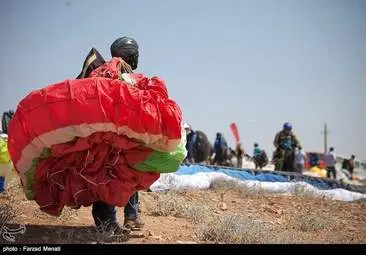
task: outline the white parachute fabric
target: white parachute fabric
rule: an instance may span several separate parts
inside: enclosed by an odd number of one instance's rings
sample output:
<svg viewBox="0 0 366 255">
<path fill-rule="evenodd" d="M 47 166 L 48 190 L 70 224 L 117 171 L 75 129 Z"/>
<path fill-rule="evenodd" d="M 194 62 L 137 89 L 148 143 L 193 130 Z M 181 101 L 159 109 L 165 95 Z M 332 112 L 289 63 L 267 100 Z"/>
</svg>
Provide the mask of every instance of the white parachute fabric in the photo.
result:
<svg viewBox="0 0 366 255">
<path fill-rule="evenodd" d="M 180 175 L 175 173 L 161 174 L 160 178 L 155 183 L 151 185 L 150 189 L 155 192 L 157 191 L 172 190 L 198 190 L 209 189 L 215 182 L 224 181 L 230 181 L 234 182 L 238 185 L 254 191 L 260 191 L 268 193 L 279 193 L 291 195 L 295 195 L 300 193 L 304 194 L 305 193 L 315 197 L 321 197 L 334 200 L 347 201 L 353 201 L 362 199 L 366 199 L 366 194 L 354 192 L 343 189 L 331 189 L 327 190 L 319 189 L 305 182 L 265 182 L 254 180 L 240 180 L 219 172 L 199 172 L 191 175 Z"/>
</svg>

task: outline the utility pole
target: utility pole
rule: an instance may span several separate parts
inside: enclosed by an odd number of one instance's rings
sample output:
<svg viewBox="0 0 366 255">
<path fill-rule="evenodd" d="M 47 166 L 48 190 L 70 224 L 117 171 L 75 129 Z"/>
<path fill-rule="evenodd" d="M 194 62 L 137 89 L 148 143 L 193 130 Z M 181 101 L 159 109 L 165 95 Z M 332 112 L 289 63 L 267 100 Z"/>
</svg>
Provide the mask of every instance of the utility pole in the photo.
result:
<svg viewBox="0 0 366 255">
<path fill-rule="evenodd" d="M 322 133 L 324 136 L 324 153 L 327 153 L 328 150 L 327 145 L 328 141 L 327 138 L 329 137 L 327 137 L 329 133 L 329 131 L 327 127 L 327 123 L 325 121 L 324 127 L 324 131 L 323 129 Z"/>
</svg>

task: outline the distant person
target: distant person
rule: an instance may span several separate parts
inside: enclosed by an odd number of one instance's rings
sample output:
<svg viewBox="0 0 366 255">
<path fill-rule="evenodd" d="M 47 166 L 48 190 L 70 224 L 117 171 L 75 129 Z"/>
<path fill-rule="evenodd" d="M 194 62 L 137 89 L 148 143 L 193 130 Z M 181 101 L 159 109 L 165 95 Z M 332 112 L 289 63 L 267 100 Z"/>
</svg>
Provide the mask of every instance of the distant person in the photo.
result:
<svg viewBox="0 0 366 255">
<path fill-rule="evenodd" d="M 187 156 L 185 160 L 186 163 L 193 163 L 195 162 L 193 154 L 193 147 L 196 141 L 197 136 L 196 133 L 188 123 L 184 123 L 184 127 L 186 132 L 186 142 Z"/>
<path fill-rule="evenodd" d="M 7 111 L 3 112 L 2 119 L 2 133 L 7 134 L 8 132 L 8 126 L 10 121 L 13 117 L 14 115 L 14 111 L 12 110 Z"/>
<path fill-rule="evenodd" d="M 301 146 L 297 146 L 299 147 L 295 150 L 295 156 L 294 154 L 295 160 L 295 171 L 298 173 L 302 174 L 304 169 L 305 159 L 306 161 L 306 155 L 304 151 L 303 151 Z"/>
<path fill-rule="evenodd" d="M 353 175 L 355 166 L 355 155 L 351 155 L 351 158 L 349 160 L 349 167 L 348 171 L 349 171 L 351 175 L 351 179 L 350 177 L 351 181 L 353 179 Z"/>
<path fill-rule="evenodd" d="M 236 167 L 237 165 L 238 160 L 237 157 L 235 150 L 233 150 L 233 149 L 229 147 L 227 151 L 226 160 L 222 165 L 225 166 L 232 167 Z"/>
<path fill-rule="evenodd" d="M 351 155 L 350 159 L 344 159 L 342 163 L 342 169 L 346 170 L 348 171 L 350 175 L 350 179 L 352 180 L 353 179 L 353 175 L 355 164 L 355 155 Z"/>
<path fill-rule="evenodd" d="M 226 164 L 228 157 L 228 150 L 229 150 L 227 142 L 225 138 L 222 133 L 218 132 L 217 131 L 216 137 L 213 148 L 213 164 L 216 165 L 222 165 Z"/>
<path fill-rule="evenodd" d="M 254 161 L 255 165 L 255 169 L 263 169 L 269 162 L 267 154 L 265 150 L 261 150 L 260 156 L 256 157 Z"/>
<path fill-rule="evenodd" d="M 255 169 L 261 169 L 266 165 L 268 164 L 268 159 L 267 155 L 264 150 L 260 149 L 259 145 L 258 143 L 254 143 L 253 155 L 253 159 L 255 164 Z"/>
<path fill-rule="evenodd" d="M 283 126 L 282 130 L 277 133 L 274 140 L 273 144 L 276 149 L 274 155 L 275 171 L 287 171 L 289 172 L 294 171 L 294 152 L 296 147 L 300 146 L 299 141 L 293 132 L 291 123 L 285 122 Z"/>
<path fill-rule="evenodd" d="M 309 163 L 310 167 L 319 167 L 319 158 L 317 153 L 310 153 L 309 158 Z"/>
<path fill-rule="evenodd" d="M 187 139 L 186 148 L 188 152 L 187 155 L 186 159 L 183 161 L 186 163 L 194 163 L 198 164 L 203 163 L 208 163 L 211 155 L 211 148 L 212 146 L 207 136 L 203 131 L 197 130 L 193 130 L 191 125 L 184 123 L 184 127 L 186 131 L 187 135 Z"/>
<path fill-rule="evenodd" d="M 331 178 L 331 174 L 333 177 L 333 179 L 336 179 L 336 167 L 335 169 L 336 163 L 336 157 L 334 152 L 334 148 L 332 147 L 330 147 L 329 152 L 324 155 L 324 161 L 326 165 L 327 174 L 327 178 Z"/>
<path fill-rule="evenodd" d="M 6 178 L 8 175 L 9 169 L 9 165 L 10 159 L 7 146 L 7 134 L 6 134 L 1 131 L 0 134 L 0 194 L 6 194 Z"/>
<path fill-rule="evenodd" d="M 243 147 L 242 148 L 242 144 L 239 142 L 238 141 L 235 152 L 237 158 L 237 162 L 236 167 L 238 168 L 242 168 L 243 164 L 243 158 L 245 155 L 246 154 Z"/>
<path fill-rule="evenodd" d="M 262 151 L 259 146 L 258 143 L 254 143 L 253 156 L 254 160 L 255 158 L 259 158 L 261 156 L 262 152 Z"/>
</svg>

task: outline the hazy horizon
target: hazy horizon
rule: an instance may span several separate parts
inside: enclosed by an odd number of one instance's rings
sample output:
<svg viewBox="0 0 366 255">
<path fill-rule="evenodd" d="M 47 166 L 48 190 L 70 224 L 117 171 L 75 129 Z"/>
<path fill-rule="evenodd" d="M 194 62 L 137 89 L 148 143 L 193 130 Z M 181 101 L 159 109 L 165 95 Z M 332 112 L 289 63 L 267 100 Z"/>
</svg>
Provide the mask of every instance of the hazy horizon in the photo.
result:
<svg viewBox="0 0 366 255">
<path fill-rule="evenodd" d="M 185 119 L 195 129 L 204 131 L 213 143 L 217 131 L 223 132 L 230 145 L 234 148 L 234 139 L 229 126 L 232 121 L 237 123 L 244 147 L 251 155 L 254 142 L 258 142 L 270 155 L 274 149 L 272 143 L 275 135 L 286 121 L 290 121 L 305 150 L 323 152 L 322 126 L 327 122 L 329 130 L 328 147 L 334 146 L 336 154 L 347 157 L 354 153 L 357 160 L 366 159 L 366 123 L 363 103 L 366 93 L 366 2 L 361 0 L 279 1 L 260 0 L 200 1 L 88 1 L 2 0 L 0 4 L 1 21 L 0 26 L 1 39 L 0 56 L 1 65 L 0 76 L 1 93 L 0 108 L 2 112 L 11 109 L 15 110 L 18 102 L 33 90 L 68 79 L 73 79 L 80 73 L 84 59 L 93 46 L 108 60 L 110 56 L 109 46 L 119 36 L 131 36 L 137 40 L 141 50 L 138 71 L 148 76 L 158 76 L 165 80 L 171 97 L 181 106 Z"/>
</svg>

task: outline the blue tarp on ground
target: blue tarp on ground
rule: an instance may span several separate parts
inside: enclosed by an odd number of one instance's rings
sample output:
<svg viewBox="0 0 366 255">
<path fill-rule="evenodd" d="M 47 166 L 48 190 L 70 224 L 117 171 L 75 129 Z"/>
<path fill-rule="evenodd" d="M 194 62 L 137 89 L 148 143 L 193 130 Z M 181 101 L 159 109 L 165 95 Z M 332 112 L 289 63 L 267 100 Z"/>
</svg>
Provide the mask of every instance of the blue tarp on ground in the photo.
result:
<svg viewBox="0 0 366 255">
<path fill-rule="evenodd" d="M 269 173 L 263 173 L 256 175 L 251 173 L 251 170 L 247 169 L 237 170 L 233 170 L 224 168 L 216 167 L 210 167 L 199 165 L 182 165 L 176 173 L 180 175 L 190 175 L 195 174 L 201 172 L 220 172 L 225 174 L 231 177 L 236 178 L 240 180 L 255 180 L 259 181 L 278 182 L 287 182 L 288 178 L 277 174 Z"/>
<path fill-rule="evenodd" d="M 315 187 L 321 189 L 325 189 L 344 188 L 341 184 L 330 180 L 320 178 L 312 177 L 301 175 L 291 176 L 291 174 L 287 175 L 282 174 L 278 172 L 262 172 L 254 171 L 250 169 L 238 169 L 234 168 L 232 169 L 225 167 L 211 166 L 197 165 L 191 164 L 193 165 L 182 165 L 175 174 L 182 175 L 192 175 L 201 172 L 218 172 L 223 173 L 231 177 L 241 180 L 254 180 L 264 182 L 288 182 L 301 181 L 306 182 Z"/>
</svg>

